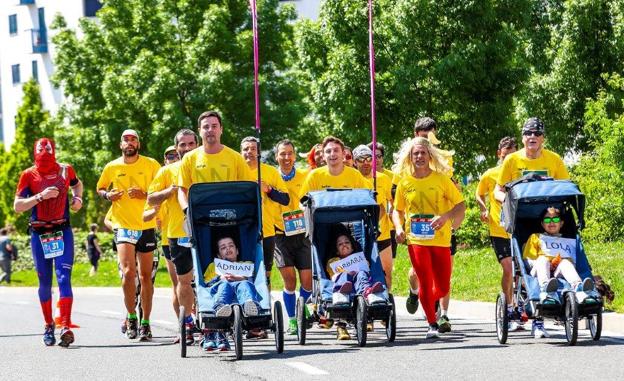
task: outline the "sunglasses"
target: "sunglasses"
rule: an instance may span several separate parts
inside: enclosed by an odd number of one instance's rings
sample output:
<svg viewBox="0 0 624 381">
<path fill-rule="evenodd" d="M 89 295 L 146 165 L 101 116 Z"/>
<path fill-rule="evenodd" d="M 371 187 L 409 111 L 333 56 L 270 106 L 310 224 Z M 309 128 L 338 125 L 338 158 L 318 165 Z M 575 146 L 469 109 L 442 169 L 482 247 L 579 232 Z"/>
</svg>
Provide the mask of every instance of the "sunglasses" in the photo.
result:
<svg viewBox="0 0 624 381">
<path fill-rule="evenodd" d="M 377 159 L 379 159 L 383 158 L 383 154 L 377 154 L 375 155 Z"/>
<path fill-rule="evenodd" d="M 524 133 L 523 131 L 523 136 L 534 136 L 538 137 L 543 136 L 543 132 L 539 131 L 525 131 Z"/>
<path fill-rule="evenodd" d="M 371 163 L 372 161 L 372 157 L 368 157 L 364 158 L 359 158 L 355 160 L 359 163 Z"/>
<path fill-rule="evenodd" d="M 560 217 L 545 217 L 543 220 L 543 221 L 545 224 L 554 223 L 558 223 L 562 220 L 561 219 Z"/>
<path fill-rule="evenodd" d="M 165 158 L 168 160 L 174 160 L 179 158 L 178 154 L 176 153 L 169 153 L 165 155 Z"/>
</svg>

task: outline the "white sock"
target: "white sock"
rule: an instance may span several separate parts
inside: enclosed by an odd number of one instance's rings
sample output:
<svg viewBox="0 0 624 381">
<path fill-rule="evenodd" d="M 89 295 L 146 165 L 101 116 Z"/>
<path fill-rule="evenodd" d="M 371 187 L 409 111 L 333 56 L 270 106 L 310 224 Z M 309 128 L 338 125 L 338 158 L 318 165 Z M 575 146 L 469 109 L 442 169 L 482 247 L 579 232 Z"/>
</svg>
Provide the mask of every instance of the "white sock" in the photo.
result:
<svg viewBox="0 0 624 381">
<path fill-rule="evenodd" d="M 410 287 L 410 292 L 415 295 L 418 295 L 418 288 L 414 289 Z"/>
<path fill-rule="evenodd" d="M 443 315 L 447 315 L 447 310 L 443 309 L 441 309 L 441 317 Z"/>
</svg>

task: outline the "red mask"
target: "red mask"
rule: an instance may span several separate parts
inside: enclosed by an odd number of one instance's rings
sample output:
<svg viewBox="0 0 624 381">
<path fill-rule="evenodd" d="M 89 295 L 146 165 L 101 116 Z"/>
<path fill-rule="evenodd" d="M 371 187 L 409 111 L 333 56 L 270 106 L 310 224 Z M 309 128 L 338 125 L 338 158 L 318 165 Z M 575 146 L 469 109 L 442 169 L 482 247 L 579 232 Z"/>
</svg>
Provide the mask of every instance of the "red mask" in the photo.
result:
<svg viewBox="0 0 624 381">
<path fill-rule="evenodd" d="M 40 173 L 52 173 L 59 170 L 59 166 L 56 161 L 55 152 L 55 147 L 54 143 L 51 139 L 45 138 L 41 138 L 35 142 L 34 148 L 35 166 Z"/>
</svg>

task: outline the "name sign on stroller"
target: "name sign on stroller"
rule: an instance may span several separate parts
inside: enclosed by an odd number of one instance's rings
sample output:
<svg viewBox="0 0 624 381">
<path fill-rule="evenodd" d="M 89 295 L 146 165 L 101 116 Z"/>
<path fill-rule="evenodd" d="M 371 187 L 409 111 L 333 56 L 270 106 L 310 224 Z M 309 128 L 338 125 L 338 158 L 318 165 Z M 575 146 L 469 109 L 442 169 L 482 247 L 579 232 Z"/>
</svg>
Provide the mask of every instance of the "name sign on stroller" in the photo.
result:
<svg viewBox="0 0 624 381">
<path fill-rule="evenodd" d="M 232 262 L 215 258 L 214 261 L 215 269 L 215 273 L 219 275 L 223 275 L 228 274 L 249 278 L 253 276 L 254 268 L 254 263 L 250 262 Z"/>
<path fill-rule="evenodd" d="M 359 252 L 350 255 L 345 258 L 335 262 L 331 263 L 330 265 L 334 273 L 349 272 L 370 271 L 369 265 L 367 261 L 363 252 Z"/>
<path fill-rule="evenodd" d="M 549 257 L 557 257 L 558 254 L 562 258 L 567 258 L 572 260 L 572 262 L 576 263 L 576 240 L 567 238 L 555 237 L 542 234 L 540 237 L 540 242 L 541 248 L 545 255 Z"/>
</svg>

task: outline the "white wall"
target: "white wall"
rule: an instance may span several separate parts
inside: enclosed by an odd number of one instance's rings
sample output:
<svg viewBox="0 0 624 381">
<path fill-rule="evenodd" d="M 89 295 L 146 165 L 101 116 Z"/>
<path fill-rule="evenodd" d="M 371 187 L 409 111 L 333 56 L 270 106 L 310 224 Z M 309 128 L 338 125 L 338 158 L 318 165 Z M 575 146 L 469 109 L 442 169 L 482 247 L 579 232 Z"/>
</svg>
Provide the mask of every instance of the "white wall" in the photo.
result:
<svg viewBox="0 0 624 381">
<path fill-rule="evenodd" d="M 83 0 L 36 0 L 34 5 L 19 5 L 19 0 L 2 0 L 0 7 L 0 89 L 2 102 L 1 107 L 3 123 L 3 133 L 5 148 L 8 149 L 14 140 L 15 132 L 15 116 L 18 108 L 22 101 L 22 84 L 28 81 L 32 76 L 32 61 L 37 60 L 39 84 L 44 108 L 52 113 L 56 112 L 63 98 L 61 89 L 55 89 L 49 80 L 54 71 L 53 60 L 55 48 L 51 41 L 55 32 L 50 30 L 49 26 L 57 13 L 63 14 L 69 27 L 73 29 L 77 28 L 79 19 L 84 13 Z M 32 53 L 31 29 L 39 29 L 38 14 L 38 8 L 44 8 L 48 47 L 48 53 Z M 16 35 L 9 35 L 9 17 L 16 13 L 18 30 Z M 11 67 L 16 64 L 20 64 L 20 84 L 13 84 Z"/>
</svg>

